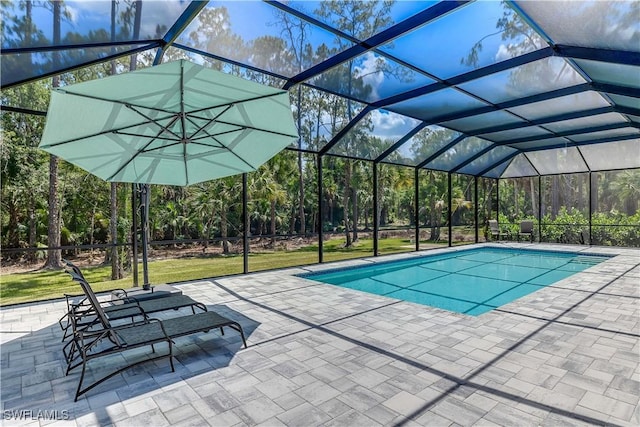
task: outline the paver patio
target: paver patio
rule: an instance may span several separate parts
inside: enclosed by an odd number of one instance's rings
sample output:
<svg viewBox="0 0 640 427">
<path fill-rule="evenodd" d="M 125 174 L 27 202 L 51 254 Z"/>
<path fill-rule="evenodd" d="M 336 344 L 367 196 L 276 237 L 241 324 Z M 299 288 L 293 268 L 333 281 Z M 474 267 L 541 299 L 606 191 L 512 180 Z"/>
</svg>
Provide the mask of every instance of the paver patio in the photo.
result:
<svg viewBox="0 0 640 427">
<path fill-rule="evenodd" d="M 143 426 L 184 425 L 344 426 L 479 425 L 640 425 L 640 250 L 513 243 L 506 246 L 577 250 L 616 256 L 604 262 L 481 316 L 473 317 L 320 283 L 293 276 L 303 272 L 436 253 L 431 251 L 310 266 L 179 284 L 182 292 L 244 325 L 249 347 L 243 350 L 239 336 L 230 330 L 222 338 L 217 330 L 176 340 L 176 372 L 171 373 L 168 361 L 144 364 L 120 374 L 73 402 L 79 369 L 65 377 L 58 320 L 65 311 L 65 302 L 60 300 L 1 308 L 1 389 L 3 425 Z M 102 363 L 118 363 L 119 356 Z M 70 280 L 61 273 L 60 280 Z"/>
</svg>

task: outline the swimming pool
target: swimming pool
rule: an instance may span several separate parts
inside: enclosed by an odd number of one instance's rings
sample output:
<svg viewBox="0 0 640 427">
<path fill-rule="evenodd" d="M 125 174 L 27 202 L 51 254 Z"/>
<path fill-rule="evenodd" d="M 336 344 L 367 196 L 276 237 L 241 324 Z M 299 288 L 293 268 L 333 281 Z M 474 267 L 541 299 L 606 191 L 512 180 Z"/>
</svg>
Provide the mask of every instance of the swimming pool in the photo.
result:
<svg viewBox="0 0 640 427">
<path fill-rule="evenodd" d="M 595 265 L 609 258 L 608 256 L 549 251 L 499 248 L 490 247 L 461 250 L 442 254 L 422 256 L 406 260 L 376 263 L 370 266 L 354 267 L 300 275 L 305 278 L 321 282 L 439 308 L 469 315 L 480 315 Z"/>
</svg>

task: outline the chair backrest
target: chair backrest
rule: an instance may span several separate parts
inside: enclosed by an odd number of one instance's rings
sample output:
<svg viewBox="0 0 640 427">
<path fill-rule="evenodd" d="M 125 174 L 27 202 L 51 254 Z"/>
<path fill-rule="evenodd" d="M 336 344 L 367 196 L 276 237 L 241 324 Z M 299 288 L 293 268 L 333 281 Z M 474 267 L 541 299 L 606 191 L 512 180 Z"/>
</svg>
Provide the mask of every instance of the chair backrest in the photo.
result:
<svg viewBox="0 0 640 427">
<path fill-rule="evenodd" d="M 520 226 L 520 233 L 533 233 L 533 221 L 527 220 L 523 221 L 521 221 Z"/>
<path fill-rule="evenodd" d="M 491 231 L 494 232 L 498 232 L 499 230 L 499 228 L 497 220 L 488 220 L 488 224 Z"/>
<path fill-rule="evenodd" d="M 73 280 L 79 283 L 91 305 L 94 310 L 95 314 L 104 328 L 107 329 L 111 328 L 110 323 L 97 297 L 91 287 L 82 274 L 77 266 L 66 260 L 63 260 L 68 267 L 65 271 L 71 276 Z"/>
<path fill-rule="evenodd" d="M 83 274 L 79 268 L 71 262 L 65 259 L 62 259 L 62 262 L 79 277 L 86 281 L 86 280 Z"/>
</svg>

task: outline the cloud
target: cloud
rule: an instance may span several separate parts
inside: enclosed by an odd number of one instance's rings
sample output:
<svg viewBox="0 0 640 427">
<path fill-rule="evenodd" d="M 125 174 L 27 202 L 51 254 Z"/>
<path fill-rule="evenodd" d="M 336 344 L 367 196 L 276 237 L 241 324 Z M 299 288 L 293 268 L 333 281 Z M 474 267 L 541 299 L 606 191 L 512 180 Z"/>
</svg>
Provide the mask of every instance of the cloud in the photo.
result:
<svg viewBox="0 0 640 427">
<path fill-rule="evenodd" d="M 65 11 L 68 15 L 69 16 L 69 20 L 72 24 L 76 24 L 78 21 L 79 12 L 76 8 L 70 5 L 66 5 L 65 7 Z"/>
<path fill-rule="evenodd" d="M 509 51 L 509 47 L 502 43 L 499 47 L 495 57 L 496 62 L 498 62 L 509 59 L 513 56 Z"/>
<path fill-rule="evenodd" d="M 141 38 L 151 37 L 155 35 L 157 25 L 164 25 L 168 28 L 172 26 L 174 22 L 181 14 L 185 6 L 180 2 L 151 1 L 153 2 L 143 2 L 142 11 L 142 19 Z"/>
<path fill-rule="evenodd" d="M 392 139 L 396 140 L 401 138 L 417 125 L 420 121 L 394 113 L 380 110 L 374 110 L 371 114 L 371 119 L 374 126 L 373 134 L 378 137 L 384 139 Z"/>
<path fill-rule="evenodd" d="M 363 59 L 360 64 L 354 67 L 355 75 L 362 78 L 365 85 L 368 85 L 372 88 L 371 99 L 379 99 L 378 89 L 382 84 L 384 80 L 384 74 L 381 68 L 387 62 L 385 58 L 377 56 L 372 52 L 367 52 L 363 57 Z"/>
</svg>

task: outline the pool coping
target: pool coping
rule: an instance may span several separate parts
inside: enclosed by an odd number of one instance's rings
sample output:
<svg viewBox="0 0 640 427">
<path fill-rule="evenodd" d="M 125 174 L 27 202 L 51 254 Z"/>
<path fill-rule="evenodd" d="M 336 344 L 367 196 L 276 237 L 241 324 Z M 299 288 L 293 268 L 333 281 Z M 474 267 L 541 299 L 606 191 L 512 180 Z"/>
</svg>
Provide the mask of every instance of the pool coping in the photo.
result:
<svg viewBox="0 0 640 427">
<path fill-rule="evenodd" d="M 89 425 L 204 425 L 335 426 L 356 425 L 379 426 L 443 426 L 500 425 L 549 426 L 574 424 L 636 426 L 640 421 L 640 365 L 639 310 L 640 250 L 603 248 L 597 252 L 618 255 L 597 265 L 608 268 L 572 277 L 561 287 L 548 288 L 510 304 L 508 309 L 475 317 L 456 314 L 443 310 L 316 283 L 295 276 L 307 267 L 198 280 L 177 285 L 185 294 L 239 321 L 247 334 L 249 349 L 242 349 L 238 336 L 213 332 L 191 339 L 181 338 L 176 345 L 176 373 L 171 373 L 166 364 L 148 364 L 111 381 L 73 403 L 78 373 L 66 377 L 59 369 L 64 363 L 57 347 L 60 333 L 56 322 L 64 309 L 64 302 L 46 302 L 0 310 L 2 325 L 2 394 L 4 410 L 59 410 L 70 416 L 65 424 L 78 427 Z M 401 258 L 412 253 L 382 256 L 377 259 Z M 341 262 L 367 264 L 371 261 L 349 260 Z M 317 266 L 325 269 L 335 267 L 336 263 Z M 23 424 L 5 420 L 6 426 Z"/>
</svg>

